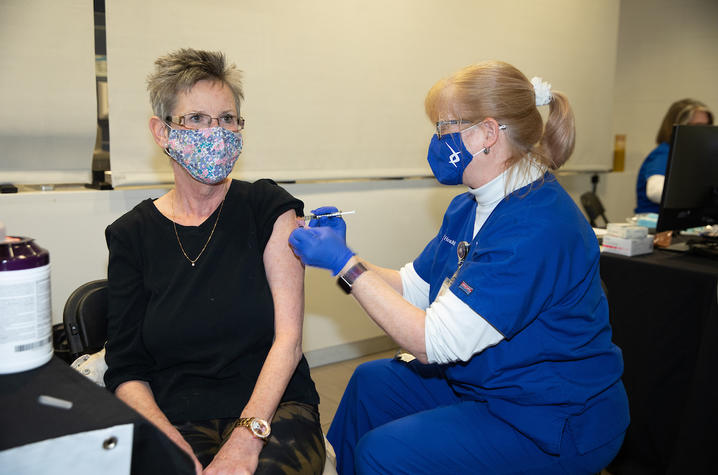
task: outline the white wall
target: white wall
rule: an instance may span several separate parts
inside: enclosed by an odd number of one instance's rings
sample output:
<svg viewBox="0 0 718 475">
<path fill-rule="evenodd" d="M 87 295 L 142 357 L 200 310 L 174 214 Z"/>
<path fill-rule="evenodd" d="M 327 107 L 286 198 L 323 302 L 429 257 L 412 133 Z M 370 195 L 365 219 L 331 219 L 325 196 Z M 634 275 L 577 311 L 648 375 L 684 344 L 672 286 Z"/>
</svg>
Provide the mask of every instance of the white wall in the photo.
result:
<svg viewBox="0 0 718 475">
<path fill-rule="evenodd" d="M 635 184 L 638 171 L 645 157 L 656 146 L 655 137 L 662 120 L 671 103 L 682 98 L 691 97 L 706 103 L 716 116 L 718 109 L 718 8 L 717 0 L 621 0 L 614 106 L 613 134 L 627 134 L 625 172 L 602 175 L 598 193 L 606 209 L 606 215 L 611 220 L 618 221 L 633 215 L 635 204 Z"/>
</svg>

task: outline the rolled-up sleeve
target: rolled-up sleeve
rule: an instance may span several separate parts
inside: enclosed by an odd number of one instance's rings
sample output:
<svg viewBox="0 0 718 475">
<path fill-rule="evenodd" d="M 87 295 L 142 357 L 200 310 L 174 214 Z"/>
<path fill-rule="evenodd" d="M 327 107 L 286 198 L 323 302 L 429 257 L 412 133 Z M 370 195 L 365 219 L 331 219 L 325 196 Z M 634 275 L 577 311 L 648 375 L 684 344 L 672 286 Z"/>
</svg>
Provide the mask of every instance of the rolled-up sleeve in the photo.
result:
<svg viewBox="0 0 718 475">
<path fill-rule="evenodd" d="M 406 300 L 418 308 L 425 309 L 429 306 L 429 301 L 430 285 L 417 274 L 412 263 L 408 263 L 399 270 L 402 286 L 403 296 Z"/>
<path fill-rule="evenodd" d="M 450 291 L 446 291 L 438 297 L 427 310 L 425 325 L 425 338 L 427 358 L 430 363 L 449 363 L 469 360 L 474 355 L 489 347 L 497 344 L 504 339 L 503 335 Z"/>
</svg>

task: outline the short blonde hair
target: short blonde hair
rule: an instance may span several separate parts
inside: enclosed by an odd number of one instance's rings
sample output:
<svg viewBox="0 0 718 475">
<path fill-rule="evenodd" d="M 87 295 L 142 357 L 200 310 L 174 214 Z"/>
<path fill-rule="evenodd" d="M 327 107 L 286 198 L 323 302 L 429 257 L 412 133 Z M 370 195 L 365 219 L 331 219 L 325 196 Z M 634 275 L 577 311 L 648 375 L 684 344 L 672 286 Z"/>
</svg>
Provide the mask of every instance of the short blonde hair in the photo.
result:
<svg viewBox="0 0 718 475">
<path fill-rule="evenodd" d="M 573 151 L 575 142 L 575 125 L 573 113 L 566 96 L 553 90 L 547 123 L 544 130 L 543 120 L 537 108 L 534 87 L 524 74 L 510 64 L 499 61 L 487 61 L 465 67 L 448 77 L 437 82 L 430 90 L 425 101 L 426 114 L 433 123 L 439 121 L 442 115 L 450 113 L 459 119 L 477 123 L 490 117 L 506 127 L 505 132 L 514 153 L 505 165 L 509 169 L 530 153 L 538 162 L 550 169 L 557 169 L 569 159 Z"/>
<path fill-rule="evenodd" d="M 241 101 L 244 97 L 242 88 L 241 73 L 234 64 L 226 65 L 224 53 L 198 50 L 188 48 L 178 50 L 158 58 L 155 62 L 155 71 L 147 77 L 147 86 L 150 96 L 150 100 L 154 114 L 164 120 L 171 115 L 176 103 L 178 93 L 189 91 L 198 82 L 204 80 L 223 83 L 229 87 L 234 97 L 237 114 L 240 114 Z"/>
</svg>

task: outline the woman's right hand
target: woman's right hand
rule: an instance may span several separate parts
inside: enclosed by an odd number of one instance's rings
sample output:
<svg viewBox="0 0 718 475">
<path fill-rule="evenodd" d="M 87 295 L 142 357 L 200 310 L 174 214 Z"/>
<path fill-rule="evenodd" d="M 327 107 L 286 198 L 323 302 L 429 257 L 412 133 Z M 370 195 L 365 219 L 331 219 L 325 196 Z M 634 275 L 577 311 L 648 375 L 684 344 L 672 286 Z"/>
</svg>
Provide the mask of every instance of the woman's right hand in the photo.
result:
<svg viewBox="0 0 718 475">
<path fill-rule="evenodd" d="M 184 439 L 178 431 L 171 434 L 167 434 L 170 439 L 181 449 L 190 456 L 195 468 L 196 475 L 202 475 L 203 471 L 203 468 L 197 457 L 196 457 L 192 448 L 188 442 Z"/>
<path fill-rule="evenodd" d="M 202 474 L 202 466 L 195 455 L 190 445 L 184 438 L 176 427 L 172 425 L 157 404 L 149 384 L 145 381 L 137 380 L 130 380 L 119 385 L 115 391 L 117 397 L 138 412 L 152 423 L 176 445 L 190 456 L 194 465 L 197 474 Z"/>
<path fill-rule="evenodd" d="M 346 244 L 346 224 L 344 220 L 340 215 L 335 217 L 326 217 L 310 220 L 308 226 L 310 227 L 328 227 L 334 230 L 343 240 Z M 310 211 L 315 215 L 329 214 L 338 212 L 338 208 L 331 206 L 324 206 Z"/>
</svg>

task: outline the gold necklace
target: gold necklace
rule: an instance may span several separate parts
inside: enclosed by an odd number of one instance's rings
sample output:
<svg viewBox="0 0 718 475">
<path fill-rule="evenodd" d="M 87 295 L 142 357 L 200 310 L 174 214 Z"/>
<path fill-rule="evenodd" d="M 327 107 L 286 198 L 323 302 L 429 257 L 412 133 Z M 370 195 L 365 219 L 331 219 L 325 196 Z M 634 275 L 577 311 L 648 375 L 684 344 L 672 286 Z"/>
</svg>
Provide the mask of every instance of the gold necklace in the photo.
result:
<svg viewBox="0 0 718 475">
<path fill-rule="evenodd" d="M 175 220 L 174 199 L 174 194 L 171 201 L 172 205 L 172 218 L 173 226 L 176 237 L 178 243 L 182 253 L 187 260 L 191 263 L 192 267 L 195 267 L 195 264 L 201 256 L 212 238 L 220 216 L 223 206 L 224 198 L 220 204 L 218 215 L 213 226 L 210 234 L 207 240 L 199 253 L 195 259 L 191 259 L 187 254 L 183 247 L 177 231 Z"/>
</svg>

